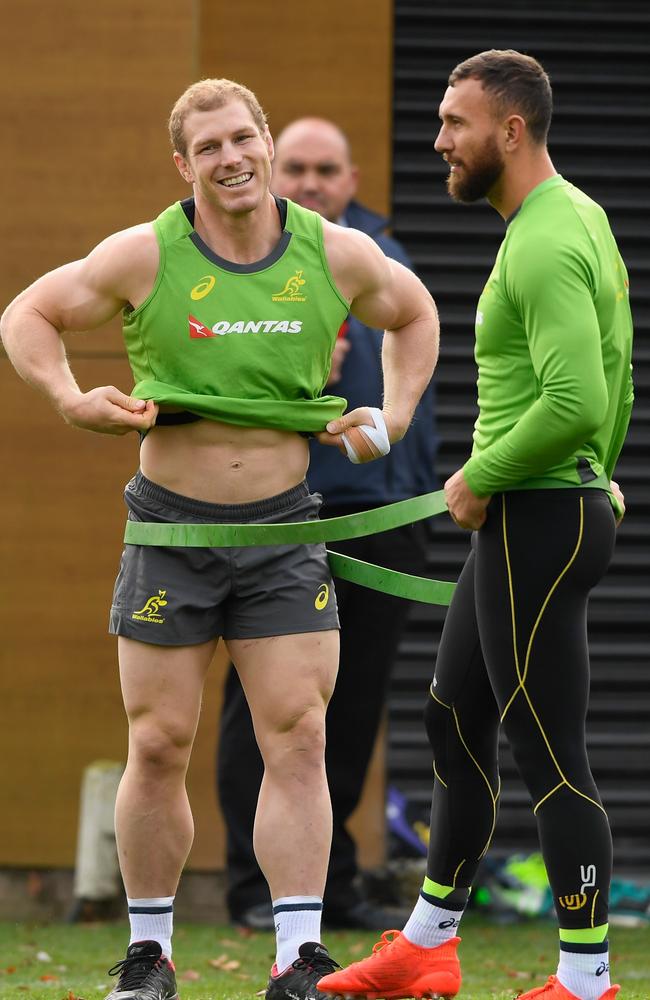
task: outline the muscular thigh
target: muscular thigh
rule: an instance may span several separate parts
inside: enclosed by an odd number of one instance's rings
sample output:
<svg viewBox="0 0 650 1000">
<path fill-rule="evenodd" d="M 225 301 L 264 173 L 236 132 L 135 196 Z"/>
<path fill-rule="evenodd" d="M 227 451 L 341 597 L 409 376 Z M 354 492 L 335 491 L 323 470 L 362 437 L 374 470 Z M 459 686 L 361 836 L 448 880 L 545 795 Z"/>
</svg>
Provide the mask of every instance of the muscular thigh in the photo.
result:
<svg viewBox="0 0 650 1000">
<path fill-rule="evenodd" d="M 265 736 L 290 728 L 307 713 L 314 712 L 322 718 L 333 690 L 338 666 L 339 644 L 338 630 L 327 630 L 317 632 L 275 636 L 253 639 L 229 639 L 226 645 L 238 672 L 251 712 L 258 742 L 262 746 Z"/>
<path fill-rule="evenodd" d="M 588 696 L 589 670 L 586 631 L 586 615 L 589 592 L 604 574 L 612 552 L 614 521 L 607 499 L 603 491 L 570 489 L 510 493 L 497 496 L 490 503 L 487 522 L 478 534 L 475 577 L 477 618 L 486 665 L 510 742 L 522 748 L 527 760 L 536 761 L 531 769 L 543 785 L 556 774 L 565 743 L 570 747 L 583 726 Z"/>
<path fill-rule="evenodd" d="M 475 535 L 472 540 L 472 549 L 461 572 L 454 595 L 446 617 L 441 637 L 431 691 L 434 698 L 461 711 L 466 724 L 478 723 L 494 714 L 494 700 L 483 657 L 477 623 L 475 604 Z"/>
<path fill-rule="evenodd" d="M 118 647 L 121 685 L 126 712 L 132 727 L 141 722 L 150 723 L 167 734 L 176 743 L 192 742 L 198 721 L 205 677 L 216 647 L 216 640 L 197 645 L 169 647 L 145 643 L 119 636 Z"/>
</svg>

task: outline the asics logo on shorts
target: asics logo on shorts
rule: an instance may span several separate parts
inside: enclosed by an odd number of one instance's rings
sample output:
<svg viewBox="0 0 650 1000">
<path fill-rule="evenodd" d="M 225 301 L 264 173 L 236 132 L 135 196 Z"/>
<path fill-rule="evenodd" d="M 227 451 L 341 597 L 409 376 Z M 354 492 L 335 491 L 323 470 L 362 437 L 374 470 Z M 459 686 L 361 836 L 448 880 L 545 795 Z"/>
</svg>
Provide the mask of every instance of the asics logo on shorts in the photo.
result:
<svg viewBox="0 0 650 1000">
<path fill-rule="evenodd" d="M 324 610 L 328 603 L 329 599 L 329 586 L 326 584 L 322 584 L 315 599 L 314 605 L 317 611 L 320 611 Z"/>
<path fill-rule="evenodd" d="M 165 618 L 160 615 L 159 609 L 169 604 L 164 598 L 166 594 L 166 590 L 159 590 L 158 595 L 149 597 L 143 607 L 138 611 L 134 611 L 132 615 L 133 620 L 153 622 L 159 624 L 164 623 Z"/>
</svg>

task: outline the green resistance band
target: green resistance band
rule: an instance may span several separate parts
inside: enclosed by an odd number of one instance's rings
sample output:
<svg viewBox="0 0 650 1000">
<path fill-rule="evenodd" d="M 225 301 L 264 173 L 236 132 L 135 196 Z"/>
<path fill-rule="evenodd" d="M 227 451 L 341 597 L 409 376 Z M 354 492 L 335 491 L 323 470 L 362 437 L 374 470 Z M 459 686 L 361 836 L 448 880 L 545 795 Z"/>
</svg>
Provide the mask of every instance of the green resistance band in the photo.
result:
<svg viewBox="0 0 650 1000">
<path fill-rule="evenodd" d="M 335 518 L 302 522 L 253 524 L 166 523 L 127 521 L 124 538 L 126 544 L 174 547 L 240 547 L 291 544 L 319 543 L 360 537 L 385 531 L 447 511 L 443 490 L 437 491 L 367 511 Z M 413 576 L 363 562 L 328 550 L 332 574 L 367 587 L 419 602 L 448 605 L 456 584 Z"/>
<path fill-rule="evenodd" d="M 398 597 L 423 603 L 448 606 L 457 584 L 403 573 L 356 559 L 327 549 L 330 568 L 333 575 L 371 589 L 377 590 Z"/>
</svg>

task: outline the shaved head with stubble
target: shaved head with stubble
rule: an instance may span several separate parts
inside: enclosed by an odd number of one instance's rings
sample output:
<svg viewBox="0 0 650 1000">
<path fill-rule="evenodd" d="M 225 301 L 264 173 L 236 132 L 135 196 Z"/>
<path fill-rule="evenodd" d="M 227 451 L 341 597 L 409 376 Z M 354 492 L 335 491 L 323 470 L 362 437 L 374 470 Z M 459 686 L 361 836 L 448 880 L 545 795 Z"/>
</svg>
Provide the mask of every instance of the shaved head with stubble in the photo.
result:
<svg viewBox="0 0 650 1000">
<path fill-rule="evenodd" d="M 353 164 L 349 141 L 344 131 L 334 123 L 326 119 L 315 117 L 305 117 L 291 122 L 276 138 L 272 185 L 274 192 L 318 213 L 330 221 L 337 222 L 344 214 L 348 204 L 356 194 L 358 179 L 358 168 Z"/>
</svg>

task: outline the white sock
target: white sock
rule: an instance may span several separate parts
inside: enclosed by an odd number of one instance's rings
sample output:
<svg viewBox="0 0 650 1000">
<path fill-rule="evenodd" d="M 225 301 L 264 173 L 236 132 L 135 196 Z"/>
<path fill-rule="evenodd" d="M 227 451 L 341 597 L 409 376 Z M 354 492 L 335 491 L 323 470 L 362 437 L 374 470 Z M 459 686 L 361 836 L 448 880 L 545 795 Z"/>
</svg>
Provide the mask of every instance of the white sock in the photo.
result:
<svg viewBox="0 0 650 1000">
<path fill-rule="evenodd" d="M 302 944 L 309 941 L 320 942 L 320 928 L 323 905 L 322 898 L 313 896 L 291 896 L 273 899 L 273 910 L 276 933 L 276 966 L 279 973 L 284 972 L 299 956 L 299 949 Z"/>
<path fill-rule="evenodd" d="M 173 905 L 175 896 L 140 899 L 127 898 L 130 925 L 131 929 L 130 944 L 141 941 L 150 940 L 157 941 L 161 946 L 163 954 L 170 958 L 172 954 L 171 940 L 173 929 Z"/>
<path fill-rule="evenodd" d="M 421 947 L 429 948 L 436 947 L 456 936 L 457 929 L 464 911 L 445 909 L 430 902 L 420 895 L 414 908 L 402 932 L 410 942 Z"/>
<path fill-rule="evenodd" d="M 557 973 L 557 977 L 563 986 L 581 1000 L 598 1000 L 610 985 L 608 949 L 596 954 L 579 953 L 561 950 Z"/>
</svg>

